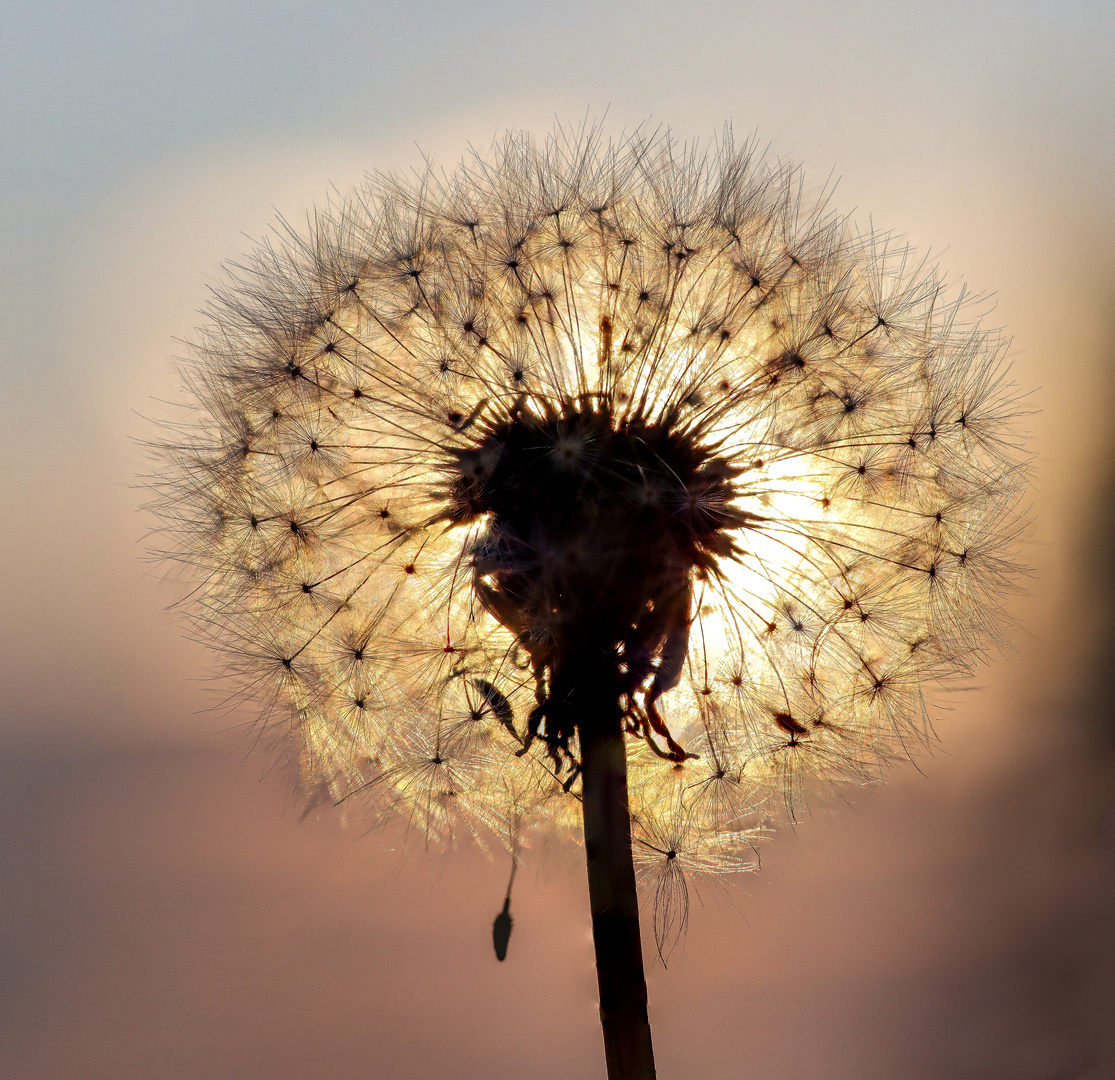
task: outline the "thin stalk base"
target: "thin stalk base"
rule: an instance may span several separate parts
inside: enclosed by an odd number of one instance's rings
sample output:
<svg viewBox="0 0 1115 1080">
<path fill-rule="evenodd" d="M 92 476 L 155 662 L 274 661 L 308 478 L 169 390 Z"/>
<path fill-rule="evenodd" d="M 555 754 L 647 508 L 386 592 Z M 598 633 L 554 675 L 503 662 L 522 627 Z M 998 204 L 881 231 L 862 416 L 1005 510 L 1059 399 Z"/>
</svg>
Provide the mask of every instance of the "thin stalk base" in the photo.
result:
<svg viewBox="0 0 1115 1080">
<path fill-rule="evenodd" d="M 581 724 L 580 741 L 582 764 L 583 816 L 591 911 L 600 1000 L 600 1011 L 609 1080 L 655 1080 L 655 1072 L 642 953 L 637 891 L 632 855 L 624 738 L 618 712 L 611 724 Z"/>
</svg>

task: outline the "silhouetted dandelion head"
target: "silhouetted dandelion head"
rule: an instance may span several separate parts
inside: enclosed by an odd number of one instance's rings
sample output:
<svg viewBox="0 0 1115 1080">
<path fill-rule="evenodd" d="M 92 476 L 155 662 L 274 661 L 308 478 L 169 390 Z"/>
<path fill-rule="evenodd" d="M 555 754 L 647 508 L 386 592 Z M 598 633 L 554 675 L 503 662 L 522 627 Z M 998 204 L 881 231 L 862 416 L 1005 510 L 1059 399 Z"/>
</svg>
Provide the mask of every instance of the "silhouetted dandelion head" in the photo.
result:
<svg viewBox="0 0 1115 1080">
<path fill-rule="evenodd" d="M 634 832 L 667 934 L 682 872 L 735 866 L 775 796 L 794 804 L 809 781 L 869 777 L 894 754 L 922 738 L 926 685 L 967 674 L 996 632 L 997 602 L 1008 582 L 1022 459 L 998 339 L 970 322 L 963 297 L 946 302 L 937 272 L 876 235 L 860 235 L 827 209 L 802 207 L 800 174 L 724 141 L 707 154 L 643 132 L 618 142 L 560 132 L 542 143 L 514 135 L 446 176 L 430 170 L 410 181 L 379 175 L 354 197 L 318 212 L 304 232 L 287 229 L 234 271 L 184 372 L 195 411 L 160 457 L 166 469 L 158 510 L 175 536 L 173 553 L 201 571 L 188 608 L 197 631 L 220 650 L 242 691 L 297 734 L 305 786 L 399 811 L 439 842 L 461 829 L 498 834 L 513 820 L 555 830 L 578 829 L 578 721 L 555 703 L 575 698 L 577 673 L 590 668 L 624 710 Z"/>
</svg>

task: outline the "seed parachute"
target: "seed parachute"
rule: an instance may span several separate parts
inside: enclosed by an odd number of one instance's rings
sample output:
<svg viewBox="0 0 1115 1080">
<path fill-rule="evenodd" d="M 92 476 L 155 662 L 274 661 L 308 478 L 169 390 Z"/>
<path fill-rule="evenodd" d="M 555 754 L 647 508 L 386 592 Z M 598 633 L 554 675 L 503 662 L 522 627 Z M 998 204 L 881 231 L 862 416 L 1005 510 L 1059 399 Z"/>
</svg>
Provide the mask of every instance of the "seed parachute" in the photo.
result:
<svg viewBox="0 0 1115 1080">
<path fill-rule="evenodd" d="M 219 650 L 239 695 L 295 736 L 306 790 L 403 816 L 435 844 L 463 833 L 486 837 L 580 832 L 584 743 L 595 714 L 587 698 L 612 703 L 624 743 L 635 862 L 653 890 L 660 944 L 678 924 L 678 876 L 743 867 L 758 827 L 818 782 L 865 779 L 924 739 L 926 688 L 968 674 L 1000 633 L 1000 599 L 1009 584 L 1025 461 L 999 338 L 975 325 L 963 296 L 949 300 L 935 270 L 883 236 L 861 234 L 823 205 L 805 205 L 800 174 L 724 137 L 708 152 L 644 130 L 611 142 L 594 130 L 560 131 L 540 142 L 515 134 L 448 173 L 372 177 L 361 191 L 316 213 L 303 231 L 284 227 L 231 274 L 183 371 L 192 410 L 159 447 L 156 511 L 167 528 L 169 554 L 197 571 L 186 609 L 195 631 Z"/>
</svg>

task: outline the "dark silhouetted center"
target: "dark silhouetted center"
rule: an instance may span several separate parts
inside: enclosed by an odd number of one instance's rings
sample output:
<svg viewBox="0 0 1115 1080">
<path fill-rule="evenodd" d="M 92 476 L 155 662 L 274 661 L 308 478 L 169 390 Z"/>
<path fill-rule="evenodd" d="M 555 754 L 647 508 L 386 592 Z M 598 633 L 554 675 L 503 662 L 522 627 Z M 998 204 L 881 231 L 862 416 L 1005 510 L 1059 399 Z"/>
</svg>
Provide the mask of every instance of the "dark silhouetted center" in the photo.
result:
<svg viewBox="0 0 1115 1080">
<path fill-rule="evenodd" d="M 623 700 L 629 729 L 667 741 L 667 757 L 683 755 L 658 717 L 654 701 L 679 681 L 687 649 L 694 581 L 716 571 L 717 560 L 738 551 L 730 532 L 754 519 L 731 504 L 737 494 L 732 480 L 742 471 L 702 443 L 700 433 L 679 424 L 615 418 L 609 408 L 593 404 L 538 416 L 519 405 L 504 417 L 481 422 L 472 446 L 454 451 L 455 470 L 446 517 L 461 523 L 485 518 L 485 526 L 472 550 L 474 588 L 483 606 L 515 635 L 529 657 L 538 687 L 538 705 L 530 719 L 527 738 L 544 737 L 552 749 L 566 751 L 576 719 L 568 719 L 561 703 L 587 690 Z"/>
</svg>

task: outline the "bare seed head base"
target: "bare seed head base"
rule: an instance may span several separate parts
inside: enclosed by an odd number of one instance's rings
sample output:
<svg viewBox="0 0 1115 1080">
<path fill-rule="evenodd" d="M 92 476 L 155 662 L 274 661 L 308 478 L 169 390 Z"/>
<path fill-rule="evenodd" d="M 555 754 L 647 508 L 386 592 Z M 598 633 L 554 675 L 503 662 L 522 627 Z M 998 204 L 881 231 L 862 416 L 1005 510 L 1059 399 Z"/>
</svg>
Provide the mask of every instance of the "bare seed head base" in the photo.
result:
<svg viewBox="0 0 1115 1080">
<path fill-rule="evenodd" d="M 879 235 L 861 235 L 823 206 L 803 207 L 799 172 L 723 140 L 707 153 L 643 131 L 617 141 L 561 131 L 541 142 L 514 135 L 446 175 L 375 176 L 353 197 L 317 212 L 303 231 L 285 227 L 230 274 L 183 375 L 194 411 L 160 450 L 158 511 L 173 538 L 171 554 L 199 571 L 187 608 L 195 630 L 221 652 L 242 696 L 263 703 L 263 720 L 293 732 L 306 789 L 400 813 L 432 841 L 548 830 L 585 836 L 609 1076 L 653 1076 L 634 867 L 646 878 L 660 951 L 683 928 L 686 875 L 740 868 L 771 805 L 795 807 L 809 782 L 865 778 L 925 735 L 925 686 L 969 672 L 996 631 L 997 599 L 1009 582 L 1022 458 L 998 339 L 970 323 L 962 297 L 946 303 L 937 273 Z"/>
</svg>

